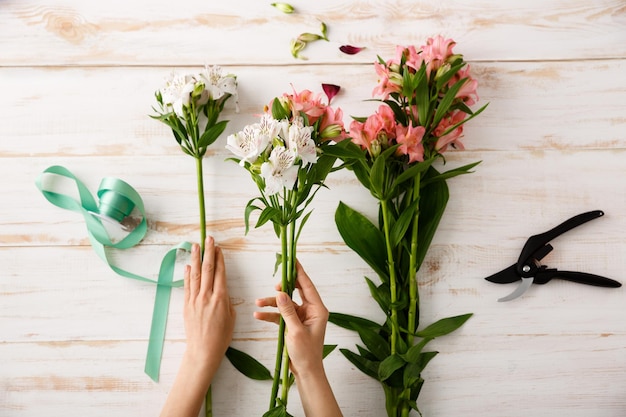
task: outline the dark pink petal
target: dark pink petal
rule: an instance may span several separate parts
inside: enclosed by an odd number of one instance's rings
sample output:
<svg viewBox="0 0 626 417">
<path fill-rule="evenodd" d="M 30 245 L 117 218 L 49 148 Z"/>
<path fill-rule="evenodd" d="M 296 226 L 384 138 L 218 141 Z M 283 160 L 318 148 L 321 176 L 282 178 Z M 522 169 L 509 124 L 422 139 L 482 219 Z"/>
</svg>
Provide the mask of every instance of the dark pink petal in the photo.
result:
<svg viewBox="0 0 626 417">
<path fill-rule="evenodd" d="M 344 53 L 349 55 L 353 55 L 358 53 L 365 49 L 364 47 L 358 47 L 350 45 L 343 45 L 339 47 L 340 51 Z"/>
<path fill-rule="evenodd" d="M 328 104 L 329 106 L 332 100 L 337 94 L 340 90 L 340 86 L 332 84 L 322 84 L 322 88 L 326 95 L 328 99 Z"/>
</svg>

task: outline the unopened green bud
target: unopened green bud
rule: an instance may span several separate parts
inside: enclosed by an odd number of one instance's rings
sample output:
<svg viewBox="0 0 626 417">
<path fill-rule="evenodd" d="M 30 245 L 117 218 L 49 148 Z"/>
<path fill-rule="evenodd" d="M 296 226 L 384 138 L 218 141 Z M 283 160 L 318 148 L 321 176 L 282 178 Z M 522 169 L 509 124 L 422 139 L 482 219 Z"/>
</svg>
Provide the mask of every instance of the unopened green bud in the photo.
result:
<svg viewBox="0 0 626 417">
<path fill-rule="evenodd" d="M 372 158 L 375 158 L 379 156 L 381 152 L 381 146 L 379 141 L 377 140 L 373 140 L 370 146 L 370 156 L 371 154 Z"/>
<path fill-rule="evenodd" d="M 321 39 L 323 38 L 319 35 L 311 33 L 303 33 L 298 36 L 297 40 L 299 41 L 306 42 L 304 43 L 309 42 L 316 41 Z"/>
<path fill-rule="evenodd" d="M 295 10 L 293 6 L 287 3 L 271 3 L 271 5 L 280 11 L 286 14 L 290 14 L 294 12 Z"/>
<path fill-rule="evenodd" d="M 435 80 L 437 80 L 446 74 L 451 69 L 451 65 L 448 63 L 444 63 L 443 65 L 438 68 L 436 73 L 435 76 Z"/>
<path fill-rule="evenodd" d="M 328 31 L 327 25 L 323 22 L 321 22 L 321 27 L 322 39 L 326 40 L 327 41 L 329 40 L 327 34 L 327 29 Z"/>
<path fill-rule="evenodd" d="M 336 137 L 340 135 L 342 131 L 342 127 L 340 125 L 335 124 L 331 125 L 330 125 L 323 129 L 320 135 L 322 139 L 331 139 Z"/>
</svg>

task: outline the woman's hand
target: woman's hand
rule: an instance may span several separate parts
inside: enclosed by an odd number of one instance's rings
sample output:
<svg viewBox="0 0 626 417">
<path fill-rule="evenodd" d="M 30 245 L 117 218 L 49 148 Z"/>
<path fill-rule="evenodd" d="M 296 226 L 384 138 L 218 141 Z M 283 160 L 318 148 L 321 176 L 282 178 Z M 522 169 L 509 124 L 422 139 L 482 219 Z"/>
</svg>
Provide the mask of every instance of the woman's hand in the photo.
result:
<svg viewBox="0 0 626 417">
<path fill-rule="evenodd" d="M 291 300 L 287 294 L 281 291 L 274 297 L 261 298 L 256 301 L 258 307 L 277 307 L 280 312 L 254 312 L 255 317 L 260 320 L 278 323 L 281 315 L 287 327 L 285 339 L 290 359 L 291 369 L 295 377 L 297 386 L 305 413 L 306 417 L 341 417 L 342 415 L 329 383 L 327 379 L 323 365 L 323 350 L 325 331 L 329 313 L 314 285 L 300 264 L 297 262 L 297 274 L 296 285 L 303 303 L 299 306 Z"/>
<path fill-rule="evenodd" d="M 192 245 L 191 264 L 185 267 L 184 278 L 184 318 L 187 347 L 178 374 L 162 411 L 161 417 L 197 417 L 202 405 L 205 395 L 231 341 L 235 322 L 235 312 L 229 296 L 226 280 L 226 274 L 223 256 L 220 248 L 216 247 L 212 237 L 208 237 L 205 243 L 204 259 L 201 261 L 199 244 Z"/>
</svg>

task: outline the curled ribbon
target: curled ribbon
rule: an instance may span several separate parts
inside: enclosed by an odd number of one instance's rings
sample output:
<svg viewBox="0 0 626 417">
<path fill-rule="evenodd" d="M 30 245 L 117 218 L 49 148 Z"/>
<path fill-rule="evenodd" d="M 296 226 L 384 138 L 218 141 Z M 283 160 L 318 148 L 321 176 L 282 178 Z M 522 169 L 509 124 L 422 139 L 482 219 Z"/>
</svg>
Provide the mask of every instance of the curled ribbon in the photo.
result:
<svg viewBox="0 0 626 417">
<path fill-rule="evenodd" d="M 109 258 L 106 248 L 127 249 L 137 245 L 147 233 L 147 223 L 143 201 L 137 191 L 122 180 L 107 177 L 102 180 L 97 193 L 99 204 L 86 186 L 68 170 L 61 166 L 51 166 L 42 172 L 35 181 L 36 186 L 48 201 L 57 207 L 81 213 L 85 220 L 91 245 L 100 258 L 115 272 L 121 276 L 157 285 L 147 354 L 144 371 L 154 382 L 158 380 L 172 287 L 182 287 L 183 281 L 173 279 L 176 257 L 178 250 L 190 251 L 192 245 L 188 242 L 183 242 L 170 249 L 162 260 L 157 281 L 146 278 L 115 266 Z M 141 222 L 132 230 L 122 227 L 130 233 L 118 242 L 113 242 L 101 221 L 111 222 L 120 226 L 122 221 L 136 208 L 141 214 Z M 50 174 L 65 177 L 73 181 L 78 189 L 79 201 L 64 194 L 45 189 L 42 183 L 43 177 Z"/>
</svg>

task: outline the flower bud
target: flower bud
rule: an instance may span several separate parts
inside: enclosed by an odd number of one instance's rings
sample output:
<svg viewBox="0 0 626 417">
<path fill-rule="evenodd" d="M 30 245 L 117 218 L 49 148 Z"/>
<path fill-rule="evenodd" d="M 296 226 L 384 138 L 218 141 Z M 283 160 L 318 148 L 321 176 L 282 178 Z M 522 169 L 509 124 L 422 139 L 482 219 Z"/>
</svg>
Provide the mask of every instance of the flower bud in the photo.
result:
<svg viewBox="0 0 626 417">
<path fill-rule="evenodd" d="M 370 149 L 370 155 L 373 157 L 371 158 L 375 158 L 379 156 L 381 152 L 381 148 L 380 143 L 378 140 L 375 140 L 371 142 Z"/>
<path fill-rule="evenodd" d="M 342 127 L 340 125 L 336 124 L 332 124 L 324 128 L 320 134 L 321 139 L 331 139 L 336 137 L 340 135 L 342 131 Z"/>
<path fill-rule="evenodd" d="M 321 38 L 327 41 L 329 41 L 327 34 L 327 25 L 323 22 L 321 22 L 321 26 L 320 31 L 321 29 L 322 36 Z"/>
<path fill-rule="evenodd" d="M 300 58 L 299 54 L 306 46 L 306 42 L 303 41 L 299 39 L 293 39 L 291 42 L 291 53 L 294 58 Z"/>
<path fill-rule="evenodd" d="M 271 3 L 271 5 L 280 11 L 286 14 L 290 14 L 294 12 L 295 10 L 293 6 L 287 3 Z"/>
<path fill-rule="evenodd" d="M 451 69 L 451 65 L 449 63 L 445 63 L 437 69 L 437 71 L 435 75 L 435 80 L 437 80 L 443 76 Z"/>
<path fill-rule="evenodd" d="M 323 38 L 319 35 L 311 33 L 303 33 L 298 36 L 297 41 L 308 42 L 316 41 L 321 39 Z"/>
</svg>

